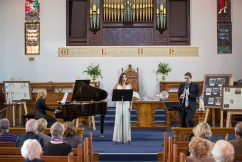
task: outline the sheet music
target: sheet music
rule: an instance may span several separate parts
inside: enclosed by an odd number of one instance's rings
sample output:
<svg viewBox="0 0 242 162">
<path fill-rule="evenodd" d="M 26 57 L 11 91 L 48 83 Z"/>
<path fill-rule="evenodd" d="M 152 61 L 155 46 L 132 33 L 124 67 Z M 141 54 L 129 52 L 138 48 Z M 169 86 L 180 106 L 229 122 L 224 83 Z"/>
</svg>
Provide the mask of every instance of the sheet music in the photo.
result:
<svg viewBox="0 0 242 162">
<path fill-rule="evenodd" d="M 66 91 L 61 102 L 61 103 L 63 106 L 66 102 L 68 95 L 68 93 Z"/>
</svg>

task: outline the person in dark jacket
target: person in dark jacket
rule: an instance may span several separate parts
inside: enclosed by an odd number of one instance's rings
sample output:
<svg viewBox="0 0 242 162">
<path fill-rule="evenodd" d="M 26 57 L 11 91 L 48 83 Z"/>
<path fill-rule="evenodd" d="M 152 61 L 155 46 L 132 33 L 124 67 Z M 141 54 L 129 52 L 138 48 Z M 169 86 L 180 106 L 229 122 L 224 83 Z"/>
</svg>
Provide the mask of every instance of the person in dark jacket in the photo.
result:
<svg viewBox="0 0 242 162">
<path fill-rule="evenodd" d="M 186 72 L 184 76 L 185 82 L 181 84 L 180 84 L 178 92 L 178 98 L 184 105 L 185 110 L 183 111 L 179 111 L 180 122 L 182 127 L 194 127 L 194 125 L 193 118 L 196 111 L 196 100 L 198 96 L 199 98 L 200 92 L 199 85 L 191 81 L 192 77 L 192 75 L 190 72 Z M 188 122 L 188 124 L 187 125 L 186 118 Z"/>
<path fill-rule="evenodd" d="M 24 162 L 44 162 L 41 159 L 42 152 L 43 152 L 39 142 L 35 139 L 27 139 L 26 141 L 25 139 L 23 146 L 21 148 L 21 154 L 24 158 L 25 159 Z"/>
<path fill-rule="evenodd" d="M 41 118 L 47 119 L 46 120 L 48 124 L 47 125 L 48 128 L 52 126 L 51 125 L 55 123 L 56 121 L 57 120 L 51 117 L 52 116 L 47 115 L 45 111 L 47 110 L 48 111 L 55 111 L 54 109 L 50 109 L 45 103 L 45 101 L 47 94 L 46 90 L 42 89 L 41 88 L 38 92 L 37 99 L 36 97 L 35 112 L 35 119 L 37 120 Z"/>
<path fill-rule="evenodd" d="M 6 118 L 4 118 L 0 120 L 0 127 L 1 131 L 0 136 L 0 142 L 16 142 L 17 138 L 17 135 L 9 133 L 10 125 L 10 123 L 8 119 Z"/>
<path fill-rule="evenodd" d="M 35 134 L 37 127 L 37 123 L 35 119 L 30 119 L 26 124 L 26 133 L 19 135 L 16 142 L 16 147 L 22 147 L 23 144 L 25 140 L 30 139 L 35 139 L 40 142 L 42 149 L 44 146 L 44 142 L 42 138 Z"/>
</svg>

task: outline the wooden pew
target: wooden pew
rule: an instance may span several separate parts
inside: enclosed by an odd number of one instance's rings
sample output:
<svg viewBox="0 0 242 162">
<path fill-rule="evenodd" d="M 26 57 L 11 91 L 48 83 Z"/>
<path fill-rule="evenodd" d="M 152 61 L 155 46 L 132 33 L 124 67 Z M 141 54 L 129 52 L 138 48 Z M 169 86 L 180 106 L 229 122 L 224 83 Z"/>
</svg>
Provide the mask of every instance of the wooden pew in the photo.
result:
<svg viewBox="0 0 242 162">
<path fill-rule="evenodd" d="M 9 131 L 10 133 L 15 134 L 21 134 L 26 133 L 26 129 L 24 128 L 19 128 L 11 127 Z M 83 139 L 83 136 L 84 128 L 76 128 L 77 132 L 77 134 L 81 137 L 79 138 Z M 46 128 L 45 132 L 43 133 L 48 134 L 52 134 L 50 132 L 50 128 Z"/>
<path fill-rule="evenodd" d="M 14 142 L 0 142 L 0 147 L 16 147 L 16 143 Z"/>
<path fill-rule="evenodd" d="M 21 155 L 21 148 L 13 147 L 0 147 L 0 155 Z M 82 157 L 83 151 L 81 144 L 79 144 L 77 148 L 72 148 L 72 151 L 75 156 L 75 158 L 76 158 L 78 162 L 82 162 L 83 161 Z M 41 157 L 45 157 L 47 156 L 43 156 Z"/>
<path fill-rule="evenodd" d="M 88 162 L 89 161 L 88 148 L 88 140 L 87 136 L 84 140 L 84 147 L 83 156 L 83 160 L 84 162 Z"/>
<path fill-rule="evenodd" d="M 95 161 L 94 160 L 94 156 L 92 142 L 92 133 L 91 131 L 88 135 L 88 143 L 89 157 L 89 162 Z"/>
<path fill-rule="evenodd" d="M 68 156 L 43 156 L 40 158 L 44 161 L 49 162 L 57 162 L 55 161 L 62 162 L 68 162 L 66 161 L 71 162 L 78 162 L 77 159 L 76 157 L 75 159 L 73 152 L 70 152 Z M 15 162 L 23 162 L 24 160 L 24 158 L 22 156 L 18 155 L 0 155 L 0 161 Z"/>
<path fill-rule="evenodd" d="M 165 131 L 164 134 L 163 139 L 164 137 L 163 142 L 163 152 L 158 152 L 158 161 L 161 161 L 166 162 L 167 160 L 167 148 L 168 150 L 167 145 L 167 134 Z"/>
<path fill-rule="evenodd" d="M 234 161 L 232 162 L 242 162 L 242 155 L 235 155 L 234 157 Z"/>
<path fill-rule="evenodd" d="M 173 132 L 174 142 L 183 141 L 187 141 L 188 137 L 189 138 L 193 131 L 193 128 L 185 128 L 177 127 L 173 127 L 172 130 Z M 211 131 L 214 136 L 216 137 L 216 142 L 221 134 L 226 141 L 226 135 L 229 134 L 234 134 L 234 128 L 232 127 L 227 128 L 211 127 Z"/>
<path fill-rule="evenodd" d="M 184 153 L 182 151 L 180 154 L 180 160 L 178 161 L 183 162 L 187 161 L 186 160 L 186 157 Z"/>
</svg>

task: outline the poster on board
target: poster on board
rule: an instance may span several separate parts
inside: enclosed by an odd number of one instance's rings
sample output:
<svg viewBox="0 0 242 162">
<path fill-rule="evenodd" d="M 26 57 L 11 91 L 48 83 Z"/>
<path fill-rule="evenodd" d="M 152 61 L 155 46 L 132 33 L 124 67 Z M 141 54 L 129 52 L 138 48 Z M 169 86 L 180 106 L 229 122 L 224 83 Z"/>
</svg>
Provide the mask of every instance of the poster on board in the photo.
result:
<svg viewBox="0 0 242 162">
<path fill-rule="evenodd" d="M 223 86 L 222 89 L 223 94 L 222 105 L 222 109 L 223 111 L 238 110 L 242 111 L 242 86 Z"/>
<path fill-rule="evenodd" d="M 11 100 L 14 101 L 20 101 L 20 100 L 24 101 L 28 101 L 32 100 L 32 98 L 30 90 L 30 82 L 28 81 L 3 81 L 4 92 L 5 94 L 5 99 L 7 99 L 7 94 L 10 93 L 11 93 Z"/>
<path fill-rule="evenodd" d="M 228 86 L 232 77 L 232 75 L 230 74 L 205 74 L 204 77 L 203 93 L 204 99 L 204 107 L 207 108 L 221 108 L 222 104 L 222 86 Z"/>
</svg>

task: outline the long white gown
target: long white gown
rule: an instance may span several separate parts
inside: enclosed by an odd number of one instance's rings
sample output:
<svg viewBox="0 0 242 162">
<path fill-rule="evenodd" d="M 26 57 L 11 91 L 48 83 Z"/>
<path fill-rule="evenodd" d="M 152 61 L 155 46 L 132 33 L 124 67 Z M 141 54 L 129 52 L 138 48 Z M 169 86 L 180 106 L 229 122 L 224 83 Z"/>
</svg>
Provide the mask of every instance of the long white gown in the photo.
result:
<svg viewBox="0 0 242 162">
<path fill-rule="evenodd" d="M 124 101 L 123 104 L 123 132 L 122 129 L 122 101 L 117 101 L 116 106 L 115 124 L 114 126 L 113 141 L 116 142 L 127 142 L 131 141 L 131 134 L 130 117 L 130 113 L 129 109 L 130 105 L 130 101 Z M 118 84 L 117 89 L 122 89 L 121 85 Z M 128 84 L 125 89 L 130 89 L 130 87 Z M 123 136 L 123 140 L 122 138 Z"/>
</svg>

